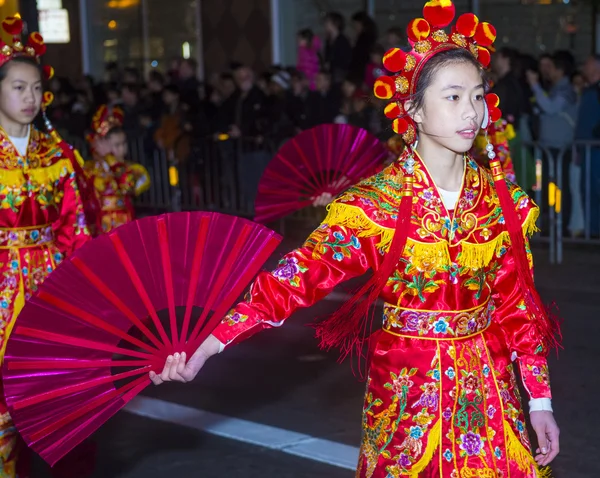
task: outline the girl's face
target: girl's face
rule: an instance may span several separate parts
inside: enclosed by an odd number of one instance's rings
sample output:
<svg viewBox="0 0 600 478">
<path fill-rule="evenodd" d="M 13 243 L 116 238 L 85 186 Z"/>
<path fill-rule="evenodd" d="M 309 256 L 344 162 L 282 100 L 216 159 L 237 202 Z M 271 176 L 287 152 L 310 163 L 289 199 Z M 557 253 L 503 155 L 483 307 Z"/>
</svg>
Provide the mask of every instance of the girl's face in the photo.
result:
<svg viewBox="0 0 600 478">
<path fill-rule="evenodd" d="M 356 90 L 357 88 L 355 84 L 349 81 L 344 81 L 342 84 L 342 89 L 343 93 L 347 98 L 351 98 Z"/>
<path fill-rule="evenodd" d="M 441 67 L 433 76 L 430 86 L 425 90 L 423 107 L 413 113 L 413 117 L 418 125 L 419 133 L 419 141 L 433 142 L 446 149 L 461 154 L 470 150 L 483 121 L 484 109 L 484 86 L 480 72 L 473 64 L 466 62 L 454 62 Z"/>
<path fill-rule="evenodd" d="M 298 46 L 303 47 L 303 48 L 307 47 L 308 43 L 306 39 L 299 36 L 298 35 L 297 40 Z"/>
<path fill-rule="evenodd" d="M 124 132 L 116 132 L 109 135 L 106 139 L 109 145 L 110 150 L 115 157 L 119 160 L 124 160 L 127 155 L 128 151 L 127 139 Z"/>
<path fill-rule="evenodd" d="M 42 84 L 40 72 L 35 66 L 22 63 L 11 62 L 8 66 L 8 70 L 7 75 L 0 85 L 0 123 L 6 127 L 8 123 L 23 126 L 31 124 L 40 110 L 42 98 Z"/>
</svg>

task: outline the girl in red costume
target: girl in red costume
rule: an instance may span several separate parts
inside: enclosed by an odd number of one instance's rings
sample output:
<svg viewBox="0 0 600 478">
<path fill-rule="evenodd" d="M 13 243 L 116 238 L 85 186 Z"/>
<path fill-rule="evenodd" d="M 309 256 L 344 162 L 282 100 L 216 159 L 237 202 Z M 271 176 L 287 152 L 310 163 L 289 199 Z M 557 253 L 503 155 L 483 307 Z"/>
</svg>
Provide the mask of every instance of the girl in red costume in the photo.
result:
<svg viewBox="0 0 600 478">
<path fill-rule="evenodd" d="M 96 113 L 92 121 L 92 135 L 88 136 L 93 148 L 93 159 L 85 164 L 86 172 L 92 180 L 101 204 L 101 231 L 105 233 L 134 219 L 135 213 L 132 198 L 146 191 L 150 186 L 150 179 L 147 171 L 142 165 L 129 163 L 125 160 L 128 152 L 126 135 L 122 128 L 123 120 L 123 111 L 117 107 L 109 108 L 103 104 Z"/>
<path fill-rule="evenodd" d="M 335 315 L 316 328 L 323 347 L 340 347 L 344 355 L 359 352 L 365 340 L 361 331 L 370 330 L 368 318 L 377 298 L 384 300 L 383 327 L 370 338 L 371 350 L 362 422 L 363 436 L 356 476 L 361 478 L 416 477 L 477 478 L 531 478 L 548 476 L 547 466 L 559 451 L 558 429 L 552 413 L 547 354 L 556 344 L 556 328 L 546 314 L 533 284 L 528 236 L 534 231 L 538 208 L 518 186 L 506 180 L 492 145 L 487 149 L 492 171 L 479 167 L 469 154 L 478 131 L 500 118 L 497 96 L 485 96 L 484 68 L 488 66 L 495 30 L 471 14 L 462 15 L 451 29 L 445 30 L 455 17 L 455 6 L 448 0 L 433 0 L 424 5 L 424 17 L 413 20 L 407 28 L 413 51 L 390 50 L 383 60 L 387 70 L 396 74 L 376 80 L 375 96 L 392 101 L 385 111 L 408 146 L 396 162 L 380 173 L 350 188 L 330 204 L 327 218 L 300 248 L 284 256 L 276 270 L 259 274 L 245 301 L 237 305 L 190 358 L 178 354 L 169 357 L 161 374 L 150 373 L 154 383 L 192 380 L 209 357 L 229 348 L 262 330 L 278 326 L 299 307 L 308 307 L 331 292 L 338 283 L 374 270 L 373 276 Z M 516 366 L 529 396 L 529 417 L 537 436 L 538 448 L 531 448 L 516 381 Z"/>
<path fill-rule="evenodd" d="M 79 190 L 77 172 L 82 170 L 73 150 L 54 134 L 45 134 L 31 124 L 40 111 L 43 93 L 42 84 L 42 70 L 39 65 L 39 59 L 46 49 L 39 33 L 32 33 L 26 44 L 21 40 L 22 22 L 19 17 L 10 17 L 2 23 L 4 30 L 13 37 L 12 44 L 0 44 L 0 288 L 0 359 L 4 356 L 7 341 L 25 301 L 34 293 L 45 278 L 64 258 L 90 239 L 90 232 L 87 225 Z M 18 446 L 19 437 L 6 407 L 2 393 L 0 407 L 0 477 L 26 477 L 25 472 L 17 470 Z M 27 465 L 26 459 L 19 464 Z"/>
</svg>

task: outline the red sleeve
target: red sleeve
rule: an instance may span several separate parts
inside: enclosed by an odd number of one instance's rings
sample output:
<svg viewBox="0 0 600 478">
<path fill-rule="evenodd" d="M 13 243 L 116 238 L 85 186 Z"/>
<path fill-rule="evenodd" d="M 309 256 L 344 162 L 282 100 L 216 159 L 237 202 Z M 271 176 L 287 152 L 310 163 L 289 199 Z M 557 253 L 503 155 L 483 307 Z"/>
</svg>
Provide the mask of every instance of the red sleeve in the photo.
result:
<svg viewBox="0 0 600 478">
<path fill-rule="evenodd" d="M 57 246 L 62 254 L 66 257 L 70 255 L 74 250 L 81 246 L 91 238 L 90 232 L 88 227 L 83 209 L 83 204 L 79 192 L 76 179 L 76 173 L 71 170 L 63 179 L 61 184 L 63 192 L 60 215 L 53 225 Z"/>
<path fill-rule="evenodd" d="M 495 318 L 503 331 L 510 349 L 512 360 L 516 360 L 519 366 L 523 383 L 531 399 L 538 398 L 551 398 L 548 365 L 544 348 L 536 328 L 527 311 L 522 292 L 515 284 L 518 284 L 517 272 L 514 258 L 509 249 L 504 251 L 500 261 L 500 266 L 493 284 L 493 296 L 496 307 Z M 512 194 L 525 230 L 536 218 L 540 211 L 522 190 L 515 188 Z M 528 240 L 526 236 L 527 254 L 529 259 L 531 275 L 533 273 L 533 262 Z"/>
<path fill-rule="evenodd" d="M 340 225 L 328 225 L 327 220 L 312 233 L 301 247 L 287 254 L 283 257 L 274 271 L 261 273 L 252 285 L 244 301 L 231 310 L 212 334 L 224 344 L 237 343 L 264 329 L 280 326 L 297 308 L 310 306 L 326 296 L 341 282 L 361 275 L 376 265 L 381 256 L 376 245 L 377 237 L 360 238 L 356 230 Z"/>
</svg>

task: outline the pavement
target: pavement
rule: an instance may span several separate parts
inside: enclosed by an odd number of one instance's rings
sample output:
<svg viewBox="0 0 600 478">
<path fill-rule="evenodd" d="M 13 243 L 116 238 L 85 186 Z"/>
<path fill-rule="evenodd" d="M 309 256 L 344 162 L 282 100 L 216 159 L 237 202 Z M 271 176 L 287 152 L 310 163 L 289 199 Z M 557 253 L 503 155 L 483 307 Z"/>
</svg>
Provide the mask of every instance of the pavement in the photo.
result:
<svg viewBox="0 0 600 478">
<path fill-rule="evenodd" d="M 351 478 L 360 437 L 360 415 L 365 384 L 354 377 L 350 364 L 336 364 L 336 354 L 320 352 L 307 324 L 335 309 L 345 297 L 341 289 L 337 294 L 310 309 L 299 311 L 280 329 L 267 331 L 209 361 L 197 380 L 189 384 L 169 384 L 147 390 L 144 395 L 102 427 L 93 438 L 98 450 L 94 478 L 173 478 L 212 477 Z M 566 248 L 563 266 L 549 265 L 547 250 L 540 246 L 534 248 L 536 260 L 536 281 L 544 299 L 556 301 L 563 317 L 564 349 L 558 358 L 551 357 L 555 415 L 561 429 L 561 452 L 553 467 L 555 478 L 600 478 L 600 415 L 597 399 L 600 394 L 597 366 L 600 362 L 600 251 L 595 248 Z M 49 478 L 47 469 L 38 457 L 32 478 Z M 287 241 L 282 249 L 294 247 L 299 241 Z"/>
</svg>

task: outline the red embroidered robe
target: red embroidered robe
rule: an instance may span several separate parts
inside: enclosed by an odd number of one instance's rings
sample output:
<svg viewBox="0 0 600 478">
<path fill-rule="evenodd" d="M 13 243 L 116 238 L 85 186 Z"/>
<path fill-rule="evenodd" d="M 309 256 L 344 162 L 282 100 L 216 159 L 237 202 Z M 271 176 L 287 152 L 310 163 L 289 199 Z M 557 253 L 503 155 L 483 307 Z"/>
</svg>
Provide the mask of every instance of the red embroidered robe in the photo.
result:
<svg viewBox="0 0 600 478">
<path fill-rule="evenodd" d="M 520 291 L 515 288 L 517 274 L 501 209 L 490 173 L 467 157 L 461 193 L 451 218 L 424 163 L 416 156 L 413 208 L 409 238 L 401 261 L 380 296 L 385 301 L 382 331 L 377 332 L 375 350 L 371 361 L 363 414 L 363 434 L 357 476 L 366 478 L 411 477 L 542 477 L 532 457 L 512 363 L 516 360 L 530 398 L 551 397 L 547 362 L 532 321 L 528 317 Z M 308 307 L 331 292 L 336 285 L 380 265 L 393 236 L 401 190 L 401 162 L 411 153 L 407 150 L 397 163 L 348 190 L 330 205 L 327 218 L 299 249 L 285 255 L 276 271 L 261 273 L 253 284 L 245 302 L 238 304 L 215 330 L 214 335 L 229 347 L 264 329 L 279 325 L 299 307 Z M 510 190 L 525 234 L 534 232 L 538 209 L 522 190 L 513 185 Z"/>
</svg>

